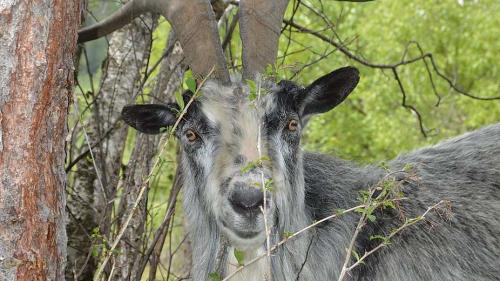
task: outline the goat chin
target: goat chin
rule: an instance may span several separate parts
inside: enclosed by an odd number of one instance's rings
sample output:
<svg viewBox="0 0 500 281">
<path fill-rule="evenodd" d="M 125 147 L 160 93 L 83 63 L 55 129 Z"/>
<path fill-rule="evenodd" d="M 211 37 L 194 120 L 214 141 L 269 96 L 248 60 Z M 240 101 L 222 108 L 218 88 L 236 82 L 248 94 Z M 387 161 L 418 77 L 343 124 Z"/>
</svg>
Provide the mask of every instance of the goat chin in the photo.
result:
<svg viewBox="0 0 500 281">
<path fill-rule="evenodd" d="M 251 237 L 246 238 L 242 238 L 240 235 L 236 234 L 234 230 L 228 228 L 223 226 L 221 230 L 224 236 L 228 239 L 231 246 L 239 250 L 246 251 L 250 251 L 255 250 L 261 247 L 265 242 L 266 237 L 264 231 L 259 232 Z"/>
</svg>

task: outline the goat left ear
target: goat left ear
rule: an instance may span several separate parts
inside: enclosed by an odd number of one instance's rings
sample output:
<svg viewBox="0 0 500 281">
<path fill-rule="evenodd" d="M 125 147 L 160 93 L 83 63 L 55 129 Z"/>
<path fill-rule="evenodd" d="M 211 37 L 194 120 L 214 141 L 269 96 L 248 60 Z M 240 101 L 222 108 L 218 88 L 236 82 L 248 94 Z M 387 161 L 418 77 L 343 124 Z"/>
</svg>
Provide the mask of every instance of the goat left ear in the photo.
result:
<svg viewBox="0 0 500 281">
<path fill-rule="evenodd" d="M 121 115 L 123 120 L 129 125 L 141 132 L 148 134 L 158 134 L 162 132 L 162 128 L 173 126 L 177 120 L 176 112 L 178 112 L 178 108 L 176 104 L 163 105 L 157 104 L 142 104 L 140 105 L 130 105 L 123 107 Z"/>
<path fill-rule="evenodd" d="M 297 102 L 299 107 L 301 116 L 305 117 L 312 114 L 324 113 L 332 109 L 342 102 L 353 90 L 359 82 L 359 71 L 353 67 L 345 67 L 336 70 L 316 80 L 299 94 Z"/>
</svg>

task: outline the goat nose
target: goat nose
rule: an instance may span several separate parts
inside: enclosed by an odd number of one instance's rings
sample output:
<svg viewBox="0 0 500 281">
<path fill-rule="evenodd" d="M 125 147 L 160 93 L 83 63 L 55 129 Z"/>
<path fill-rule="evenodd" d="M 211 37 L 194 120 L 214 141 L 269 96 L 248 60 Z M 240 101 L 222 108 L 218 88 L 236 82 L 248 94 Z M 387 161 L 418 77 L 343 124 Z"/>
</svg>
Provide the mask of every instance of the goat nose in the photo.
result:
<svg viewBox="0 0 500 281">
<path fill-rule="evenodd" d="M 241 212 L 251 211 L 257 209 L 263 205 L 264 198 L 263 193 L 260 189 L 251 187 L 246 188 L 238 188 L 232 192 L 231 196 L 230 196 L 229 200 L 231 204 L 236 211 Z"/>
</svg>

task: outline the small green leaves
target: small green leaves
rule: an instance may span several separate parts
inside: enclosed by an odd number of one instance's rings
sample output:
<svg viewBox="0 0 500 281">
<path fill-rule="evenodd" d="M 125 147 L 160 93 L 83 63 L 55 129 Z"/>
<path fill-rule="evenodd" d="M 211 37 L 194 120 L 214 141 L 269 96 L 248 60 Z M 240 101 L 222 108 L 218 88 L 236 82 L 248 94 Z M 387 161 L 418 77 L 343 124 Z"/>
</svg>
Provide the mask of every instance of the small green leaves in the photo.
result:
<svg viewBox="0 0 500 281">
<path fill-rule="evenodd" d="M 221 281 L 223 280 L 221 276 L 217 273 L 215 272 L 213 272 L 209 274 L 209 278 L 213 280 L 214 281 Z"/>
<path fill-rule="evenodd" d="M 166 127 L 161 127 L 160 129 L 160 133 L 170 133 L 171 129 L 172 128 Z"/>
<path fill-rule="evenodd" d="M 193 93 L 197 92 L 196 91 L 196 82 L 194 78 L 193 77 L 190 77 L 186 78 L 185 84 L 186 84 L 188 90 L 189 90 Z"/>
<path fill-rule="evenodd" d="M 372 214 L 368 214 L 367 217 L 370 222 L 375 222 L 376 218 L 376 216 Z"/>
<path fill-rule="evenodd" d="M 250 101 L 254 101 L 257 97 L 257 89 L 256 82 L 252 80 L 248 79 L 247 78 L 246 82 L 249 88 L 249 97 L 248 97 Z"/>
<path fill-rule="evenodd" d="M 186 89 L 194 93 L 196 92 L 197 84 L 196 85 L 196 80 L 193 76 L 193 74 L 191 71 L 187 71 L 184 76 L 184 89 Z"/>
<path fill-rule="evenodd" d="M 368 238 L 372 241 L 373 240 L 381 240 L 382 242 L 383 243 L 388 245 L 389 243 L 390 245 L 390 241 L 388 237 L 381 235 L 373 235 Z"/>
<path fill-rule="evenodd" d="M 176 102 L 179 107 L 181 113 L 184 110 L 185 106 L 184 99 L 183 101 L 182 93 L 180 91 L 176 91 L 175 94 L 175 98 Z"/>
<path fill-rule="evenodd" d="M 271 179 L 267 179 L 264 184 L 264 188 L 268 191 L 272 191 L 270 192 L 274 191 L 273 180 Z"/>
<path fill-rule="evenodd" d="M 412 171 L 414 167 L 412 163 L 406 163 L 403 168 L 403 171 L 407 172 L 411 172 Z"/>
<path fill-rule="evenodd" d="M 193 94 L 196 93 L 196 89 L 197 85 L 196 86 L 196 81 L 193 77 L 193 75 L 191 71 L 187 71 L 184 76 L 183 87 L 186 91 L 186 89 L 192 92 Z M 185 103 L 182 94 L 183 93 L 179 91 L 175 93 L 175 99 L 180 109 L 179 111 L 181 112 L 183 111 L 185 107 Z"/>
<path fill-rule="evenodd" d="M 255 162 L 249 162 L 249 163 L 242 168 L 241 168 L 240 172 L 242 175 L 247 173 L 255 167 L 256 167 L 256 166 Z"/>
<path fill-rule="evenodd" d="M 261 166 L 264 161 L 270 161 L 270 159 L 269 157 L 264 155 L 260 158 L 254 161 L 252 161 L 247 164 L 242 168 L 241 168 L 240 172 L 242 175 L 247 173 L 253 169 L 259 166 Z"/>
<path fill-rule="evenodd" d="M 100 249 L 100 245 L 96 245 L 92 244 L 91 251 L 91 253 L 92 257 L 96 258 L 99 257 Z"/>
<path fill-rule="evenodd" d="M 352 254 L 353 256 L 356 260 L 357 261 L 361 260 L 360 259 L 360 257 L 358 253 L 354 250 L 352 250 Z"/>
<path fill-rule="evenodd" d="M 395 209 L 396 207 L 395 203 L 392 201 L 387 200 L 383 202 L 383 206 L 384 208 L 388 208 Z"/>
<path fill-rule="evenodd" d="M 285 231 L 283 234 L 283 237 L 287 239 L 291 237 L 294 233 L 289 231 Z"/>
<path fill-rule="evenodd" d="M 197 85 L 196 80 L 193 76 L 192 72 L 190 71 L 189 71 L 185 73 L 184 77 L 183 86 L 183 90 L 188 90 L 194 94 L 199 94 L 197 91 Z M 182 113 L 185 108 L 185 102 L 182 93 L 184 91 L 178 91 L 174 94 L 176 102 L 179 107 L 179 115 Z"/>
<path fill-rule="evenodd" d="M 236 259 L 239 266 L 244 266 L 244 252 L 235 248 L 234 251 L 234 256 Z"/>
<path fill-rule="evenodd" d="M 272 64 L 268 64 L 265 69 L 265 70 L 264 74 L 266 78 L 271 80 L 275 80 L 275 68 Z"/>
</svg>

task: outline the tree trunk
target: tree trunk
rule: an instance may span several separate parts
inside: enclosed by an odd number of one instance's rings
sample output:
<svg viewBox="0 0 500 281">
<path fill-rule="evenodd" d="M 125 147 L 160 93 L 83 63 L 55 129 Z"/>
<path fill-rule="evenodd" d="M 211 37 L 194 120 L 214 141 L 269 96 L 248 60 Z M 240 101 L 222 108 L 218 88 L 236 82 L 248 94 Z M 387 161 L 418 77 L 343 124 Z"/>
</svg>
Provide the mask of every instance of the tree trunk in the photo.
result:
<svg viewBox="0 0 500 281">
<path fill-rule="evenodd" d="M 72 90 L 73 72 L 73 55 L 76 45 L 76 31 L 79 24 L 80 9 L 79 0 L 42 0 L 22 1 L 2 1 L 0 8 L 0 153 L 0 280 L 64 280 L 64 267 L 66 262 L 65 199 L 64 187 L 66 180 L 64 169 L 67 112 Z"/>
</svg>

